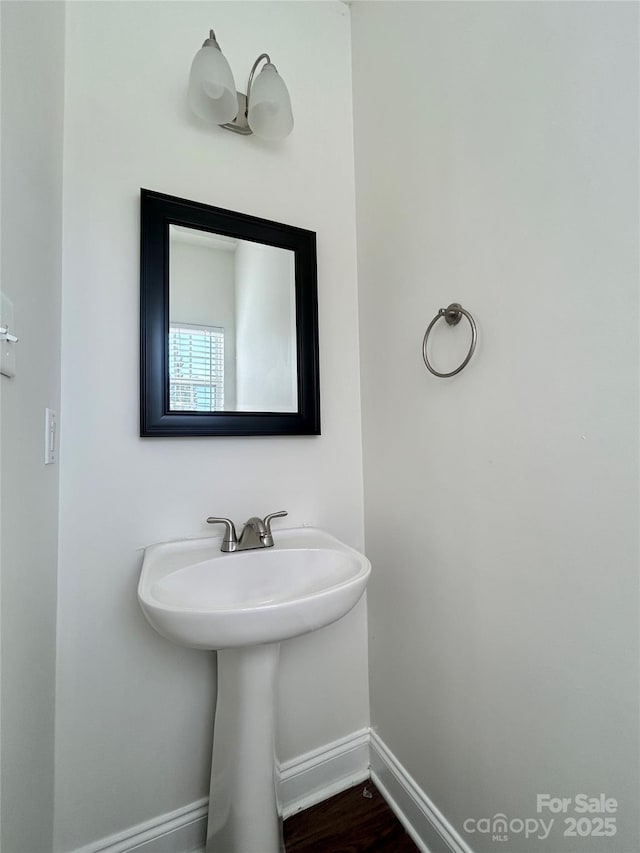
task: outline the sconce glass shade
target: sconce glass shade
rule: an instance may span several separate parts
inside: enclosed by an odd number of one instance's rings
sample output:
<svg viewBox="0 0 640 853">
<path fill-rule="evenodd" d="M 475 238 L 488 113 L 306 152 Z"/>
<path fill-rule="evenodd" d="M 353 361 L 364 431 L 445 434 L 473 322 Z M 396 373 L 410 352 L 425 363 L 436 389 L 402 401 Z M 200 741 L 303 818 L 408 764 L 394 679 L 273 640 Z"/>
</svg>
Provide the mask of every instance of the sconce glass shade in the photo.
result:
<svg viewBox="0 0 640 853">
<path fill-rule="evenodd" d="M 250 90 L 247 94 L 249 102 L 247 119 L 250 128 L 258 136 L 269 140 L 281 139 L 289 135 L 293 127 L 293 118 L 290 97 L 286 86 L 275 67 L 268 61 L 253 82 Z"/>
<path fill-rule="evenodd" d="M 220 124 L 231 122 L 235 119 L 239 109 L 235 83 L 231 69 L 228 62 L 213 39 L 208 39 L 204 46 L 196 53 L 191 68 L 188 95 L 190 107 L 196 115 L 205 120 Z"/>
</svg>

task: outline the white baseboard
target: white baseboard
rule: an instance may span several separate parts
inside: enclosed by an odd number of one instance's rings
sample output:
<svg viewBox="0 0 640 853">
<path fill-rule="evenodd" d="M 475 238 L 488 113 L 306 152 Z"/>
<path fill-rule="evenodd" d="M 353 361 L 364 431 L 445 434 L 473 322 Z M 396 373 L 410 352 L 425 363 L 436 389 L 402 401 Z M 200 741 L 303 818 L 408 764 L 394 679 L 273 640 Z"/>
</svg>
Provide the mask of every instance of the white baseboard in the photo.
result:
<svg viewBox="0 0 640 853">
<path fill-rule="evenodd" d="M 282 764 L 280 770 L 283 816 L 286 818 L 297 812 L 316 804 L 369 778 L 369 740 L 370 730 L 366 728 Z"/>
<path fill-rule="evenodd" d="M 362 730 L 282 764 L 280 768 L 281 782 L 281 802 L 285 818 L 369 778 L 369 729 Z M 187 806 L 78 849 L 73 853 L 159 853 L 190 853 L 204 849 L 209 798 L 204 798 Z"/>
<path fill-rule="evenodd" d="M 424 792 L 378 736 L 375 731 L 370 730 L 370 755 L 371 777 L 376 786 L 422 853 L 473 853 L 470 847 Z"/>
<path fill-rule="evenodd" d="M 318 803 L 371 777 L 378 788 L 422 853 L 474 853 L 469 846 L 426 795 L 374 731 L 366 728 L 282 764 L 280 768 L 282 810 L 285 818 Z M 208 805 L 208 799 L 204 798 L 189 805 L 78 849 L 72 853 L 193 853 L 204 850 Z"/>
<path fill-rule="evenodd" d="M 208 798 L 204 798 L 186 806 L 143 823 L 78 849 L 73 853 L 139 853 L 189 853 L 203 847 L 205 841 L 208 809 Z"/>
</svg>

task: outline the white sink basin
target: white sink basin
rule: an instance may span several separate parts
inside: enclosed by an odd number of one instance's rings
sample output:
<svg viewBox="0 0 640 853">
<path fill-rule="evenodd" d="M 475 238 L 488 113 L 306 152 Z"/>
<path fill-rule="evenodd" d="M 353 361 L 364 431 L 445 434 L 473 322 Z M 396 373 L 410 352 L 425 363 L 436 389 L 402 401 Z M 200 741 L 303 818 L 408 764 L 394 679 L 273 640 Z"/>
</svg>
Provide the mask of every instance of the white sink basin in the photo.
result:
<svg viewBox="0 0 640 853">
<path fill-rule="evenodd" d="M 367 558 L 321 529 L 306 528 L 274 530 L 274 547 L 231 553 L 220 552 L 221 538 L 213 537 L 153 545 L 146 548 L 138 590 L 139 601 L 146 618 L 159 633 L 174 642 L 196 648 L 213 650 L 279 642 L 323 627 L 339 619 L 353 608 L 364 592 L 371 568 Z"/>
</svg>

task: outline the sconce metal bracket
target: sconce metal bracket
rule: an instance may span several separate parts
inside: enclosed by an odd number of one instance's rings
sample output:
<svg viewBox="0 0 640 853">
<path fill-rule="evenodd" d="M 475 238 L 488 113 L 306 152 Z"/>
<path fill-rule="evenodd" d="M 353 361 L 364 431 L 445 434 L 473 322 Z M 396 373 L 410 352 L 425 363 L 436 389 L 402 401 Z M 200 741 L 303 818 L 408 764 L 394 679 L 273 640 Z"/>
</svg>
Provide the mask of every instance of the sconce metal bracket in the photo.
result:
<svg viewBox="0 0 640 853">
<path fill-rule="evenodd" d="M 238 113 L 235 119 L 231 122 L 226 123 L 218 126 L 223 128 L 242 135 L 251 135 L 252 131 L 248 124 L 247 117 L 247 95 L 237 91 L 238 107 Z"/>
</svg>

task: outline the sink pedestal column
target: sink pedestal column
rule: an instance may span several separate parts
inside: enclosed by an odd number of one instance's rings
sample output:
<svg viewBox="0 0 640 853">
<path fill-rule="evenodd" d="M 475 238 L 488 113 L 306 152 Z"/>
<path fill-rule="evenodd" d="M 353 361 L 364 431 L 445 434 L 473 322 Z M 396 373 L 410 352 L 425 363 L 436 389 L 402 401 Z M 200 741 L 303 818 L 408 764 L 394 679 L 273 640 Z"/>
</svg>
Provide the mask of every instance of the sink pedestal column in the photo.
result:
<svg viewBox="0 0 640 853">
<path fill-rule="evenodd" d="M 275 691 L 280 645 L 275 644 L 218 650 L 218 686 L 215 722 L 206 853 L 283 853 L 282 823 L 278 810 L 274 731 Z"/>
</svg>

